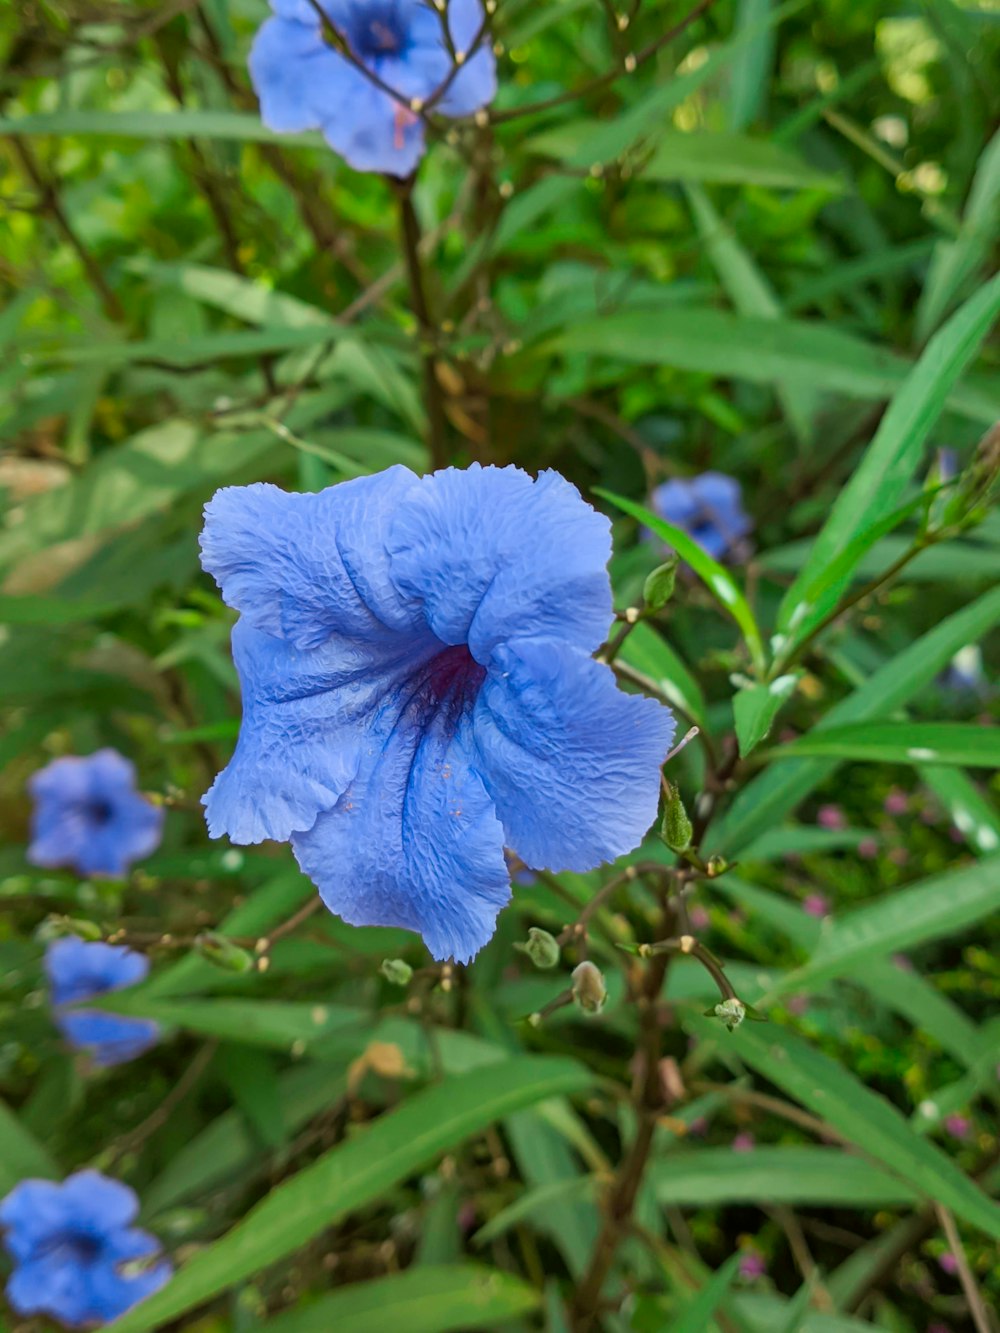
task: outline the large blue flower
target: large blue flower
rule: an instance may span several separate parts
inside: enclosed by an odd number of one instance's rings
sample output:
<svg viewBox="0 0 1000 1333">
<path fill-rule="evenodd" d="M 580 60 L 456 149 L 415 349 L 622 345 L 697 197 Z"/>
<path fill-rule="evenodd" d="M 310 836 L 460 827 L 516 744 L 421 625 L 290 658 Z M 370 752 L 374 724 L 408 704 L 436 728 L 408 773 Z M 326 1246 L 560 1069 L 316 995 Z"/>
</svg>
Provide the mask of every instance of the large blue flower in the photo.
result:
<svg viewBox="0 0 1000 1333">
<path fill-rule="evenodd" d="M 97 1066 L 107 1067 L 135 1059 L 158 1041 L 160 1033 L 158 1024 L 152 1021 L 96 1010 L 63 1009 L 86 999 L 135 985 L 146 977 L 150 968 L 146 957 L 125 947 L 98 942 L 86 942 L 73 935 L 52 942 L 46 951 L 45 964 L 58 1026 L 71 1045 L 89 1053 Z"/>
<path fill-rule="evenodd" d="M 672 479 L 658 486 L 652 493 L 652 507 L 662 518 L 687 532 L 707 553 L 716 559 L 735 554 L 742 540 L 752 529 L 752 521 L 743 509 L 740 484 L 735 478 L 716 472 L 707 472 L 690 479 Z"/>
<path fill-rule="evenodd" d="M 45 867 L 70 867 L 85 875 L 123 876 L 133 862 L 150 854 L 160 843 L 165 813 L 136 791 L 134 766 L 114 749 L 106 748 L 85 757 L 64 757 L 55 760 L 32 776 L 28 785 L 35 802 L 32 824 L 32 839 L 26 856 L 33 864 Z"/>
<path fill-rule="evenodd" d="M 132 1225 L 138 1213 L 138 1199 L 131 1188 L 94 1170 L 83 1170 L 61 1183 L 38 1179 L 21 1180 L 0 1204 L 0 1226 L 6 1229 L 4 1243 L 15 1264 L 5 1292 L 12 1308 L 20 1315 L 46 1314 L 70 1327 L 90 1327 L 112 1321 L 163 1285 L 171 1275 L 171 1263 L 161 1259 L 151 1262 L 161 1251 L 156 1237 Z"/>
<path fill-rule="evenodd" d="M 592 659 L 611 621 L 609 526 L 559 474 L 474 466 L 421 478 L 400 466 L 312 494 L 288 494 L 268 484 L 223 489 L 207 506 L 202 561 L 241 616 L 233 631 L 234 655 L 243 686 L 243 724 L 235 755 L 205 798 L 209 832 L 242 843 L 286 838 L 330 908 L 352 924 L 396 925 L 420 932 L 435 957 L 469 960 L 490 937 L 510 891 L 504 844 L 534 867 L 583 871 L 635 847 L 656 815 L 660 770 L 674 730 L 670 713 L 652 700 L 619 692 L 610 669 Z"/>
<path fill-rule="evenodd" d="M 265 124 L 272 130 L 289 132 L 320 128 L 328 142 L 355 169 L 406 177 L 414 171 L 424 151 L 424 124 L 409 103 L 427 104 L 449 79 L 446 90 L 432 108 L 452 118 L 467 115 L 491 102 L 496 90 L 495 60 L 488 38 L 472 48 L 481 32 L 482 12 L 479 0 L 449 0 L 443 16 L 424 0 L 270 0 L 274 14 L 260 29 L 250 54 L 250 70 Z M 444 21 L 460 63 L 458 72 L 445 40 Z M 334 31 L 353 61 L 331 44 Z M 330 26 L 321 22 L 320 6 Z"/>
</svg>

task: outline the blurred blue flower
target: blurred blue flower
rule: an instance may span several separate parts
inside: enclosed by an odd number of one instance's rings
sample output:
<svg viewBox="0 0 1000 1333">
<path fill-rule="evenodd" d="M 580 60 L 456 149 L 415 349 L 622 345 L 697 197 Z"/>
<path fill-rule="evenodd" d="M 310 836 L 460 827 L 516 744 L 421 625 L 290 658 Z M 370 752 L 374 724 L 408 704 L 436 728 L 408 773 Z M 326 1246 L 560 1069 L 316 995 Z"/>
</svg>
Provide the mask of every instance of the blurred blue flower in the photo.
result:
<svg viewBox="0 0 1000 1333">
<path fill-rule="evenodd" d="M 465 59 L 481 31 L 483 13 L 479 0 L 450 0 L 442 16 L 425 0 L 270 0 L 274 15 L 260 29 L 250 54 L 250 70 L 265 125 L 277 132 L 320 128 L 330 145 L 356 169 L 407 178 L 415 169 L 424 151 L 424 121 L 407 103 L 427 104 L 451 76 L 455 63 L 444 39 L 444 22 L 462 63 L 433 109 L 453 118 L 468 115 L 489 103 L 496 93 L 495 60 L 488 37 Z M 329 42 L 332 28 L 354 62 Z M 320 5 L 328 20 L 329 28 L 320 20 Z"/>
<path fill-rule="evenodd" d="M 534 867 L 583 871 L 637 846 L 657 812 L 659 771 L 675 730 L 670 712 L 651 700 L 619 692 L 611 669 L 591 659 L 612 619 L 609 524 L 555 471 L 532 478 L 518 468 L 473 467 L 419 478 L 402 465 L 312 494 L 288 494 L 267 483 L 220 490 L 207 507 L 201 559 L 240 616 L 232 642 L 243 689 L 243 723 L 235 756 L 204 799 L 210 833 L 244 843 L 289 838 L 301 867 L 317 884 L 328 907 L 353 925 L 397 925 L 421 933 L 434 957 L 467 961 L 487 942 L 511 893 L 504 844 Z"/>
<path fill-rule="evenodd" d="M 32 776 L 27 785 L 35 801 L 27 859 L 35 865 L 49 868 L 70 866 L 83 875 L 123 876 L 133 862 L 150 854 L 160 843 L 165 812 L 136 791 L 134 766 L 114 749 L 106 748 L 85 757 L 64 757 L 55 760 Z"/>
<path fill-rule="evenodd" d="M 682 529 L 710 555 L 717 560 L 735 553 L 741 541 L 752 530 L 752 521 L 743 509 L 740 484 L 736 479 L 717 472 L 707 472 L 690 479 L 671 479 L 653 490 L 651 508 L 665 520 Z"/>
<path fill-rule="evenodd" d="M 151 1260 L 161 1252 L 157 1237 L 132 1225 L 138 1213 L 138 1199 L 131 1188 L 94 1170 L 83 1170 L 61 1183 L 38 1179 L 21 1180 L 0 1204 L 0 1226 L 6 1229 L 4 1243 L 15 1264 L 6 1289 L 8 1301 L 18 1315 L 46 1314 L 72 1328 L 109 1323 L 167 1282 L 173 1268 L 165 1259 L 136 1266 L 135 1260 Z M 137 1271 L 122 1272 L 126 1263 Z"/>
<path fill-rule="evenodd" d="M 125 947 L 98 942 L 86 942 L 73 935 L 52 942 L 46 951 L 45 964 L 57 1024 L 71 1046 L 88 1052 L 97 1066 L 108 1067 L 136 1058 L 157 1042 L 160 1034 L 159 1025 L 153 1021 L 96 1010 L 63 1010 L 65 1006 L 137 984 L 148 975 L 149 963 L 146 957 Z"/>
</svg>

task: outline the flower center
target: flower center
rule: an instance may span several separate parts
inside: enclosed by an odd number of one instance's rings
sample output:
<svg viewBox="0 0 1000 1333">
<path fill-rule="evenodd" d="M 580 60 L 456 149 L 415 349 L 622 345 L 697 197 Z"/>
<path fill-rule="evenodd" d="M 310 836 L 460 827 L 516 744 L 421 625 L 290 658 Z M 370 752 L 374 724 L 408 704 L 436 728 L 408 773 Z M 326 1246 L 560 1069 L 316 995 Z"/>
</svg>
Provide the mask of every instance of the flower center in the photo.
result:
<svg viewBox="0 0 1000 1333">
<path fill-rule="evenodd" d="M 102 826 L 108 824 L 113 816 L 113 810 L 109 802 L 100 799 L 86 802 L 83 809 L 87 821 L 92 824 Z"/>
<path fill-rule="evenodd" d="M 102 1244 L 100 1240 L 86 1233 L 74 1231 L 63 1231 L 55 1234 L 39 1247 L 38 1257 L 44 1257 L 57 1265 L 73 1264 L 78 1265 L 88 1265 L 96 1261 L 102 1250 Z"/>
<path fill-rule="evenodd" d="M 476 662 L 465 644 L 447 648 L 435 657 L 428 666 L 424 694 L 425 701 L 432 706 L 457 707 L 459 711 L 473 702 L 486 675 L 486 669 Z"/>
<path fill-rule="evenodd" d="M 352 8 L 345 35 L 354 54 L 363 61 L 374 61 L 383 57 L 401 54 L 406 45 L 407 34 L 399 15 L 396 3 L 376 4 L 369 3 L 359 4 Z"/>
</svg>

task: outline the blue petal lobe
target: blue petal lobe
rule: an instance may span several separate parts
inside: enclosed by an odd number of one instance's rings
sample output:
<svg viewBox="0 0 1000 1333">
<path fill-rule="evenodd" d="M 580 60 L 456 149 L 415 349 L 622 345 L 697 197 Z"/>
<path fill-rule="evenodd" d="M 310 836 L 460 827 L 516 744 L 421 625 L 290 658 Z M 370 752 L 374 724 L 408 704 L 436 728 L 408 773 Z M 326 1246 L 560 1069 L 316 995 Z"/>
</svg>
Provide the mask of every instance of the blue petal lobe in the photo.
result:
<svg viewBox="0 0 1000 1333">
<path fill-rule="evenodd" d="M 566 645 L 550 640 L 521 640 L 497 649 L 474 711 L 474 734 L 480 772 L 501 818 L 509 846 L 530 865 L 555 870 L 587 870 L 637 847 L 657 814 L 660 770 L 675 731 L 671 712 L 653 700 L 620 692 L 610 669 Z"/>
<path fill-rule="evenodd" d="M 266 21 L 256 35 L 249 57 L 249 71 L 260 102 L 262 120 L 269 129 L 278 132 L 298 132 L 318 127 L 319 119 L 314 103 L 314 87 L 317 80 L 336 70 L 335 64 L 326 57 L 336 55 L 324 46 L 318 25 L 312 26 L 275 17 Z"/>
</svg>

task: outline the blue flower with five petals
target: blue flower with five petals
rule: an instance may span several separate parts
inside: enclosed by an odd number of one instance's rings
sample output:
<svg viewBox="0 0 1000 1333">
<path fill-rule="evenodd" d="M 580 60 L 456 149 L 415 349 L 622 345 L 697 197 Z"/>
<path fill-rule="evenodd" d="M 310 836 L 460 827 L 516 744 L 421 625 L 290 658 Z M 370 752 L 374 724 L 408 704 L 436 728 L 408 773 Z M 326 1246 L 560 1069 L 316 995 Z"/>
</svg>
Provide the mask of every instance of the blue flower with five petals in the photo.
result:
<svg viewBox="0 0 1000 1333">
<path fill-rule="evenodd" d="M 652 492 L 652 508 L 665 520 L 682 529 L 710 555 L 717 560 L 736 553 L 743 539 L 752 529 L 752 521 L 743 509 L 740 484 L 735 478 L 716 472 L 707 472 L 690 479 L 672 479 L 660 485 Z"/>
<path fill-rule="evenodd" d="M 409 103 L 427 104 L 448 117 L 467 116 L 490 102 L 496 93 L 495 59 L 488 39 L 481 41 L 483 13 L 479 0 L 450 0 L 440 13 L 426 0 L 270 0 L 275 15 L 262 25 L 250 52 L 250 73 L 260 101 L 263 121 L 273 131 L 286 132 L 320 128 L 330 145 L 355 169 L 406 178 L 415 170 L 424 150 L 424 123 Z M 445 37 L 445 22 L 459 65 L 454 58 Z"/>
<path fill-rule="evenodd" d="M 35 802 L 27 860 L 45 868 L 71 867 L 83 875 L 123 876 L 133 862 L 150 854 L 160 843 L 165 813 L 136 791 L 134 766 L 114 749 L 106 748 L 85 757 L 67 756 L 55 760 L 30 778 L 28 785 Z"/>
<path fill-rule="evenodd" d="M 0 1204 L 0 1227 L 5 1228 L 4 1243 L 15 1264 L 6 1289 L 8 1301 L 18 1315 L 46 1314 L 70 1327 L 91 1327 L 112 1321 L 167 1282 L 173 1269 L 168 1261 L 147 1262 L 160 1254 L 160 1244 L 153 1235 L 132 1225 L 138 1213 L 138 1199 L 131 1188 L 94 1170 L 83 1170 L 60 1183 L 38 1179 L 21 1180 Z M 122 1271 L 125 1264 L 134 1271 Z"/>
<path fill-rule="evenodd" d="M 159 1040 L 160 1030 L 157 1022 L 96 1010 L 64 1009 L 87 999 L 129 987 L 143 980 L 149 972 L 148 958 L 125 947 L 98 942 L 86 942 L 73 935 L 52 942 L 46 951 L 45 966 L 58 1027 L 71 1045 L 89 1053 L 97 1066 L 108 1067 L 129 1061 L 142 1054 Z"/>
<path fill-rule="evenodd" d="M 609 524 L 555 471 L 532 478 L 520 469 L 472 466 L 419 478 L 402 465 L 313 494 L 288 494 L 267 483 L 221 490 L 207 506 L 201 560 L 239 616 L 232 643 L 243 690 L 243 722 L 235 755 L 204 799 L 210 833 L 241 843 L 288 839 L 330 909 L 351 923 L 399 926 L 420 932 L 435 958 L 468 961 L 488 940 L 511 893 L 504 845 L 534 867 L 585 871 L 636 847 L 656 815 L 660 768 L 673 736 L 673 718 L 660 703 L 618 691 L 612 671 L 592 658 L 612 619 Z"/>
</svg>

